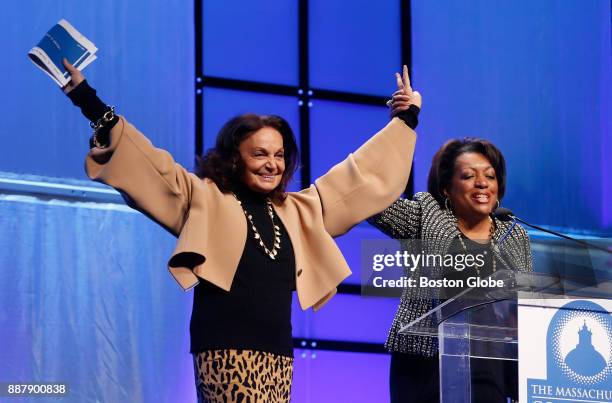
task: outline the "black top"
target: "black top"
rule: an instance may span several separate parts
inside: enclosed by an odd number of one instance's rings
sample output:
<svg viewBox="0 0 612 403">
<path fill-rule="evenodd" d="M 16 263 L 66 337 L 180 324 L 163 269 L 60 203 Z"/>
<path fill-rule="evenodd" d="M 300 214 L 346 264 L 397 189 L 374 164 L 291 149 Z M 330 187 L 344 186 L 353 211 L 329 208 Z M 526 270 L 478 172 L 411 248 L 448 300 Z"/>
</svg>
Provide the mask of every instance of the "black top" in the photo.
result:
<svg viewBox="0 0 612 403">
<path fill-rule="evenodd" d="M 504 267 L 497 260 L 492 252 L 490 243 L 481 243 L 469 238 L 460 230 L 461 241 L 458 236 L 451 243 L 448 253 L 455 255 L 471 255 L 475 258 L 477 255 L 481 255 L 484 264 L 478 268 L 466 266 L 463 270 L 459 271 L 454 267 L 450 267 L 444 272 L 444 277 L 450 280 L 461 280 L 465 287 L 449 288 L 443 289 L 442 293 L 443 299 L 451 298 L 458 293 L 464 290 L 468 287 L 467 282 L 468 277 L 479 277 L 483 280 L 490 276 L 494 273 L 494 269 Z"/>
<path fill-rule="evenodd" d="M 274 223 L 280 227 L 280 248 L 274 261 L 267 255 L 254 237 L 254 232 L 247 220 L 248 231 L 243 253 L 229 292 L 223 290 L 200 278 L 200 283 L 195 289 L 190 329 L 191 333 L 191 352 L 228 348 L 257 350 L 287 356 L 293 356 L 291 319 L 292 293 L 295 289 L 295 259 L 291 242 L 284 226 L 275 213 Z M 273 225 L 268 213 L 265 196 L 241 187 L 233 191 L 242 203 L 242 207 L 251 215 L 254 223 L 266 246 L 271 250 L 274 238 Z"/>
<path fill-rule="evenodd" d="M 492 252 L 490 242 L 484 243 L 473 240 L 469 238 L 460 230 L 461 235 L 463 242 L 463 244 L 458 240 L 454 242 L 456 246 L 461 245 L 462 250 L 457 253 L 468 253 L 474 256 L 479 255 L 483 255 L 484 265 L 477 271 L 473 268 L 467 272 L 471 275 L 477 274 L 483 278 L 485 278 L 493 273 L 493 261 L 495 258 L 493 251 Z M 496 262 L 496 267 L 498 266 L 503 267 L 500 262 Z M 465 249 L 462 248 L 465 243 Z"/>
</svg>

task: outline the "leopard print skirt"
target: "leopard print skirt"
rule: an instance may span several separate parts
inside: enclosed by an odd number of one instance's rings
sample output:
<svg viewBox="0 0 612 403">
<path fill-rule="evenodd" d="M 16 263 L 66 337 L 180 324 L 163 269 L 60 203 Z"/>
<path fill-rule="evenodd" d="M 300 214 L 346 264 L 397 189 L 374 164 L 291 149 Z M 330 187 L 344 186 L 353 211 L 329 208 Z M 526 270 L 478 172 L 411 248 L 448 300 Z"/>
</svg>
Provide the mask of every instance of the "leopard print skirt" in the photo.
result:
<svg viewBox="0 0 612 403">
<path fill-rule="evenodd" d="M 290 398 L 293 369 L 293 358 L 278 355 L 270 353 L 248 350 L 225 349 L 227 350 L 211 350 L 194 354 L 194 369 L 198 403 L 227 403 L 236 402 L 247 403 L 270 402 L 289 402 Z"/>
</svg>

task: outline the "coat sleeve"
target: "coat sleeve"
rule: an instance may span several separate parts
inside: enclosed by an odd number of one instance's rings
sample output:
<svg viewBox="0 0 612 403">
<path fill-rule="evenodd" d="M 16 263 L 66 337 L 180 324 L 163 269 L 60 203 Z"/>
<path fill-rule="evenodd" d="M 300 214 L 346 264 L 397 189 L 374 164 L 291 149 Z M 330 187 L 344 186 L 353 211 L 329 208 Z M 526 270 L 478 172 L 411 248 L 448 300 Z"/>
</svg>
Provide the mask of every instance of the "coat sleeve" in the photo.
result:
<svg viewBox="0 0 612 403">
<path fill-rule="evenodd" d="M 509 234 L 499 245 L 499 249 L 503 252 L 500 258 L 507 268 L 521 272 L 529 272 L 533 271 L 533 265 L 531 248 L 529 235 L 525 229 L 520 224 L 516 224 L 511 227 L 512 228 Z"/>
<path fill-rule="evenodd" d="M 530 240 L 529 236 L 527 232 L 522 226 L 518 226 L 519 231 L 522 245 L 522 250 L 521 252 L 523 259 L 521 270 L 528 272 L 533 272 L 533 260 Z"/>
<path fill-rule="evenodd" d="M 405 239 L 414 238 L 420 233 L 421 221 L 421 206 L 418 201 L 405 199 L 398 199 L 390 206 L 381 212 L 367 219 L 368 223 L 372 225 L 388 236 L 395 239 Z"/>
<path fill-rule="evenodd" d="M 149 140 L 122 116 L 111 132 L 111 141 L 108 147 L 100 148 L 92 148 L 86 158 L 85 165 L 87 175 L 93 180 L 101 182 L 113 187 L 122 194 L 128 205 L 144 213 L 176 236 L 180 233 L 188 214 L 193 188 L 199 184 L 200 179 L 186 171 L 183 167 L 176 163 L 168 152 L 154 147 Z"/>
<path fill-rule="evenodd" d="M 338 236 L 343 234 L 356 224 L 381 211 L 393 203 L 405 189 L 409 177 L 417 134 L 398 118 L 393 118 L 390 123 L 344 160 L 314 182 L 321 201 L 325 228 L 330 235 Z"/>
</svg>

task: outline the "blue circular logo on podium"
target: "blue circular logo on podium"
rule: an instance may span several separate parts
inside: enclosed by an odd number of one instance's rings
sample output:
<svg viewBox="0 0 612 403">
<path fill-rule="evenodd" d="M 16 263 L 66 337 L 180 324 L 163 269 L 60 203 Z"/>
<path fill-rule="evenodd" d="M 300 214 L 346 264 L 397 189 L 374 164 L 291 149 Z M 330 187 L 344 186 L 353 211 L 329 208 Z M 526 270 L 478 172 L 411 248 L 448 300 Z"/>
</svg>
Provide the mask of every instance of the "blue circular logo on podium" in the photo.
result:
<svg viewBox="0 0 612 403">
<path fill-rule="evenodd" d="M 612 383 L 612 316 L 601 306 L 591 301 L 577 300 L 569 303 L 560 308 L 553 317 L 548 330 L 547 339 L 547 372 L 549 381 L 567 383 L 584 387 L 609 387 Z"/>
</svg>

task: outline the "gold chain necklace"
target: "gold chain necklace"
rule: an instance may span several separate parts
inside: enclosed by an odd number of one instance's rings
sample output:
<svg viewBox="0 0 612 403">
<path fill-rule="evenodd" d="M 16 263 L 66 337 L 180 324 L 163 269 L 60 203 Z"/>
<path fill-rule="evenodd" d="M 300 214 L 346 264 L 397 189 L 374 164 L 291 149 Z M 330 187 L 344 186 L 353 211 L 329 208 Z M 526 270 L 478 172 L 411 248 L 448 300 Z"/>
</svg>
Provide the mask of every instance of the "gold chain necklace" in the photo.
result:
<svg viewBox="0 0 612 403">
<path fill-rule="evenodd" d="M 492 265 L 492 272 L 496 272 L 496 266 L 495 255 L 493 250 L 494 248 L 493 242 L 494 228 L 494 223 L 491 217 L 489 217 L 490 222 L 489 235 L 489 244 L 491 253 Z M 459 226 L 458 220 L 455 218 L 457 228 L 459 232 L 458 236 L 461 244 L 467 254 L 468 250 L 465 244 L 463 239 L 461 230 Z M 476 269 L 477 275 L 480 276 L 480 267 L 475 265 Z"/>
<path fill-rule="evenodd" d="M 276 257 L 280 248 L 281 239 L 280 236 L 280 227 L 274 223 L 274 212 L 270 198 L 266 198 L 267 211 L 272 223 L 275 235 L 272 249 L 270 250 L 265 244 L 252 219 L 252 215 L 248 213 L 242 205 L 242 202 L 238 198 L 235 193 L 232 192 L 233 196 L 235 197 L 242 209 L 246 217 L 249 222 L 254 233 L 254 238 L 259 244 L 262 249 L 263 249 L 267 256 L 274 260 Z"/>
</svg>

